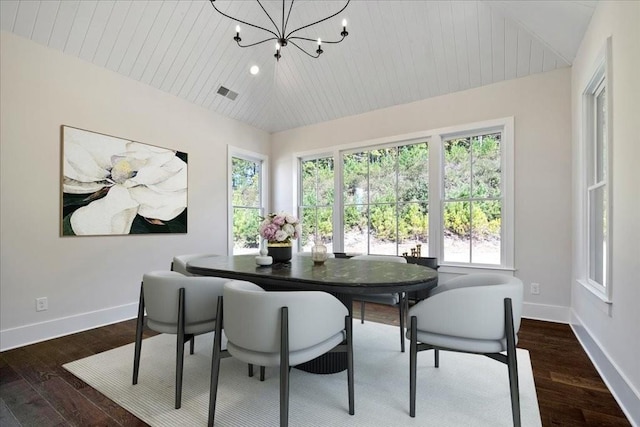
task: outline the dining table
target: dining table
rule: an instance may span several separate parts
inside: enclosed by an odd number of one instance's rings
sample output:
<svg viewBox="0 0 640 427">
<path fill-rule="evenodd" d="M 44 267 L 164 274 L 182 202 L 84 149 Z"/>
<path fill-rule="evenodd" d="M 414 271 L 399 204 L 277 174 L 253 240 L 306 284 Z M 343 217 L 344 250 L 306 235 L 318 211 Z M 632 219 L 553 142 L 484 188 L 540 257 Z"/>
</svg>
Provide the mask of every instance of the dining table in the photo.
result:
<svg viewBox="0 0 640 427">
<path fill-rule="evenodd" d="M 438 285 L 438 274 L 435 270 L 418 264 L 407 264 L 384 261 L 358 260 L 343 258 L 330 258 L 318 266 L 310 257 L 294 255 L 290 261 L 285 263 L 277 263 L 267 266 L 257 265 L 255 254 L 228 256 L 213 256 L 198 258 L 187 262 L 186 269 L 190 274 L 227 278 L 233 280 L 243 280 L 255 283 L 268 291 L 325 291 L 337 297 L 347 308 L 352 316 L 353 296 L 367 294 L 402 293 L 417 291 L 427 291 Z M 337 372 L 346 368 L 346 359 L 342 353 L 331 353 L 298 367 L 308 372 L 323 373 Z"/>
</svg>

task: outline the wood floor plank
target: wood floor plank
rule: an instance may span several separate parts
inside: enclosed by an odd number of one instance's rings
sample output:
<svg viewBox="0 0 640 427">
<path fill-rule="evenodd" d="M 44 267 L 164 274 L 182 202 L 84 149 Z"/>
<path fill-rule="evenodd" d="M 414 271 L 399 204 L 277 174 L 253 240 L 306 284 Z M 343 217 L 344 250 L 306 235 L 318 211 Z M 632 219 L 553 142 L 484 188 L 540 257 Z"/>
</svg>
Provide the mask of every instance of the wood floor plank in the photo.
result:
<svg viewBox="0 0 640 427">
<path fill-rule="evenodd" d="M 585 417 L 586 423 L 588 426 L 609 427 L 618 427 L 630 425 L 629 424 L 625 417 L 624 419 L 618 416 L 614 416 L 606 414 L 601 412 L 595 411 L 588 409 L 583 409 L 583 413 Z"/>
<path fill-rule="evenodd" d="M 56 410 L 68 421 L 74 425 L 84 426 L 85 425 L 116 425 L 116 421 L 98 407 L 96 405 L 59 377 L 54 377 L 47 381 L 42 382 L 36 386 L 40 394 L 47 399 Z"/>
<path fill-rule="evenodd" d="M 27 426 L 41 426 L 43 427 L 67 425 L 64 418 L 53 407 L 46 397 L 40 395 L 35 388 L 24 379 L 5 384 L 0 387 L 0 396 L 16 420 L 21 424 Z"/>
<path fill-rule="evenodd" d="M 556 382 L 570 385 L 574 387 L 586 388 L 591 390 L 600 392 L 607 393 L 608 391 L 607 387 L 597 378 L 587 378 L 574 374 L 569 374 L 558 372 L 550 371 L 551 379 Z"/>
<path fill-rule="evenodd" d="M 10 410 L 2 398 L 0 398 L 0 425 L 4 427 L 20 427 L 20 423 Z"/>
</svg>

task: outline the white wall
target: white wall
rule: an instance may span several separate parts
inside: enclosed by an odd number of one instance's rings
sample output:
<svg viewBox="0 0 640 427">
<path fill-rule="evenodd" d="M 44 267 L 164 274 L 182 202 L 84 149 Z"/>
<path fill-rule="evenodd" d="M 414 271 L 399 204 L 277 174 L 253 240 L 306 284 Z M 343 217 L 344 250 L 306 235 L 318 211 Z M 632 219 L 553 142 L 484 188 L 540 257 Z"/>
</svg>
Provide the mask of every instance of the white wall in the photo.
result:
<svg viewBox="0 0 640 427">
<path fill-rule="evenodd" d="M 638 165 L 640 154 L 640 109 L 638 105 L 640 97 L 640 2 L 599 2 L 575 59 L 572 74 L 573 148 L 576 165 L 580 162 L 580 147 L 582 132 L 581 95 L 594 69 L 597 56 L 604 47 L 607 37 L 612 36 L 612 51 L 613 73 L 611 84 L 606 90 L 613 103 L 613 139 L 610 143 L 610 154 L 612 158 L 612 242 L 612 302 L 610 306 L 593 295 L 577 282 L 579 264 L 581 223 L 576 222 L 573 227 L 576 237 L 572 293 L 573 323 L 579 336 L 583 331 L 588 334 L 583 341 L 595 360 L 602 355 L 599 368 L 620 400 L 624 400 L 625 383 L 631 390 L 628 397 L 627 414 L 640 424 L 640 226 L 638 215 L 640 211 L 640 169 Z M 581 203 L 578 193 L 579 177 L 576 170 L 574 180 L 576 196 L 573 207 L 576 217 L 580 217 Z M 611 363 L 624 382 L 616 383 L 616 371 L 608 378 L 606 364 Z"/>
<path fill-rule="evenodd" d="M 0 348 L 4 349 L 124 319 L 135 315 L 141 277 L 144 272 L 156 269 L 168 269 L 174 254 L 201 252 L 227 253 L 226 144 L 268 155 L 269 134 L 229 119 L 137 82 L 2 31 L 1 35 L 0 80 L 0 192 L 0 254 Z M 162 235 L 91 237 L 60 237 L 60 128 L 63 124 L 182 151 L 189 153 L 188 234 Z M 49 311 L 35 312 L 35 298 L 47 296 L 49 301 Z"/>
<path fill-rule="evenodd" d="M 325 147 L 354 143 L 386 137 L 511 116 L 515 118 L 515 254 L 516 275 L 526 283 L 525 299 L 525 313 L 530 317 L 562 321 L 569 320 L 571 261 L 571 140 L 570 69 L 567 68 L 470 90 L 287 131 L 272 135 L 272 206 L 278 210 L 292 211 L 295 204 L 292 183 L 296 162 L 293 154 Z M 541 293 L 535 297 L 528 292 L 530 282 L 540 282 Z"/>
</svg>

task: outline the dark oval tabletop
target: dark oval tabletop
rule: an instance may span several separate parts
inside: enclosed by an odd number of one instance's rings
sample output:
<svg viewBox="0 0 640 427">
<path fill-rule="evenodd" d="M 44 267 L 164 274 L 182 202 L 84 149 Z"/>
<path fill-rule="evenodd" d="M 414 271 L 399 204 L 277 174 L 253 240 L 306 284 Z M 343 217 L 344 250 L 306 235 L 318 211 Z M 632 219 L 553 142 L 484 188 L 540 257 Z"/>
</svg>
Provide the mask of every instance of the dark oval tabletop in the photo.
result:
<svg viewBox="0 0 640 427">
<path fill-rule="evenodd" d="M 335 258 L 330 258 L 322 265 L 316 267 L 310 257 L 298 256 L 294 255 L 290 263 L 261 266 L 256 265 L 255 255 L 237 255 L 235 256 L 216 256 L 199 258 L 187 263 L 186 270 L 193 274 L 250 281 L 260 285 L 283 287 L 291 289 L 318 290 L 344 294 L 372 294 L 394 292 L 404 292 L 431 289 L 437 285 L 438 274 L 434 269 L 418 265 L 381 261 L 370 261 Z"/>
</svg>

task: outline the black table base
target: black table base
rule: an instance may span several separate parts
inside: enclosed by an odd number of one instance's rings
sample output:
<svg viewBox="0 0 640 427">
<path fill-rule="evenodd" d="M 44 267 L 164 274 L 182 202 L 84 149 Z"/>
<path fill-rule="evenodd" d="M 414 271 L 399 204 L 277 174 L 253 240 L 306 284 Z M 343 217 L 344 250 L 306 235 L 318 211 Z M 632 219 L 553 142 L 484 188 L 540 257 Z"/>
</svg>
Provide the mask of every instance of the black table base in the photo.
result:
<svg viewBox="0 0 640 427">
<path fill-rule="evenodd" d="M 347 369 L 347 353 L 327 353 L 319 357 L 308 362 L 296 366 L 294 367 L 306 372 L 317 374 L 331 374 L 343 371 Z"/>
</svg>

